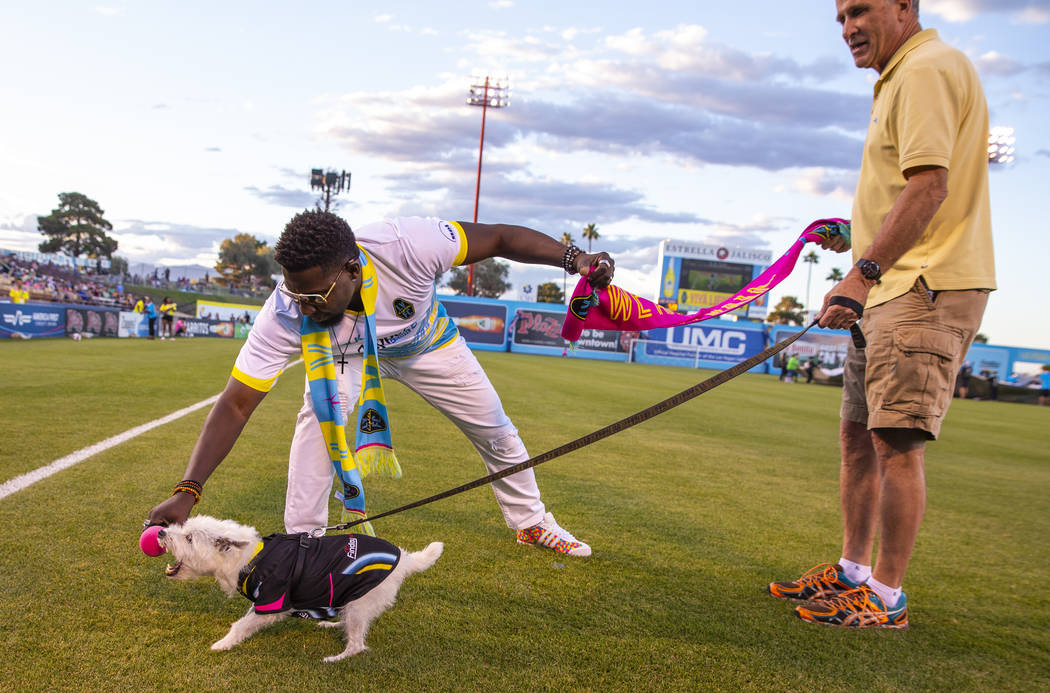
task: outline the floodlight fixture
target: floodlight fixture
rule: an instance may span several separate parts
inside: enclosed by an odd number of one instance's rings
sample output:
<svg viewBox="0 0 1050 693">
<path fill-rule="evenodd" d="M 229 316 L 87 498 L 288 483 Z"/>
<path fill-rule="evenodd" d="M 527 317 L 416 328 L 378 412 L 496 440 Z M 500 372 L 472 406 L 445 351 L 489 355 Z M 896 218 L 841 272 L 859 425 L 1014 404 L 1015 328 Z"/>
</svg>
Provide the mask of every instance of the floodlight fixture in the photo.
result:
<svg viewBox="0 0 1050 693">
<path fill-rule="evenodd" d="M 1008 164 L 1014 160 L 1015 146 L 1016 139 L 1014 136 L 1014 129 L 1011 127 L 997 126 L 992 128 L 988 138 L 988 160 L 989 164 Z"/>
<path fill-rule="evenodd" d="M 345 190 L 349 190 L 351 179 L 351 173 L 345 170 L 339 171 L 330 170 L 326 172 L 322 169 L 315 168 L 311 170 L 311 189 L 321 191 L 325 200 L 324 211 L 329 212 L 331 196 L 333 194 L 340 194 Z"/>
</svg>

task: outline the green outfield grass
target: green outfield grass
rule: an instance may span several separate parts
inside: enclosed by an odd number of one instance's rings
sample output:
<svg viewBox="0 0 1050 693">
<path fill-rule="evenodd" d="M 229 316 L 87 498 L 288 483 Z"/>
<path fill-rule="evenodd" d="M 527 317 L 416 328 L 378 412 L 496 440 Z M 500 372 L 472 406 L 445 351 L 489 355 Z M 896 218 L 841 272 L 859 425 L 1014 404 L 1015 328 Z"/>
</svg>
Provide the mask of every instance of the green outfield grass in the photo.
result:
<svg viewBox="0 0 1050 693">
<path fill-rule="evenodd" d="M 344 647 L 338 633 L 295 619 L 266 630 L 227 654 L 208 649 L 247 608 L 245 599 L 227 599 L 212 583 L 169 582 L 163 575 L 164 558 L 148 558 L 137 549 L 142 520 L 179 479 L 208 409 L 202 409 L 0 500 L 0 637 L 5 655 L 0 680 L 2 691 L 627 691 L 1029 691 L 1050 689 L 1050 408 L 991 402 L 955 401 L 940 440 L 928 449 L 929 506 L 907 581 L 912 628 L 906 631 L 843 631 L 800 623 L 789 605 L 765 595 L 766 582 L 795 577 L 816 563 L 838 559 L 837 438 L 838 390 L 747 374 L 665 415 L 536 469 L 546 503 L 562 524 L 593 546 L 594 556 L 579 560 L 517 545 L 485 488 L 376 522 L 379 535 L 414 551 L 437 539 L 445 542 L 445 554 L 432 569 L 405 582 L 397 606 L 374 623 L 369 652 L 330 666 L 319 661 Z M 169 342 L 91 339 L 0 342 L 0 483 L 88 445 L 216 394 L 224 385 L 239 342 L 202 339 Z M 480 357 L 533 455 L 555 447 L 670 396 L 711 373 L 683 369 L 481 352 Z M 230 457 L 208 483 L 198 511 L 255 525 L 263 534 L 281 530 L 288 444 L 302 393 L 302 366 L 291 367 L 256 413 Z M 398 383 L 387 383 L 393 430 L 404 472 L 402 480 L 366 479 L 370 511 L 380 512 L 484 475 L 475 452 L 452 425 Z"/>
</svg>

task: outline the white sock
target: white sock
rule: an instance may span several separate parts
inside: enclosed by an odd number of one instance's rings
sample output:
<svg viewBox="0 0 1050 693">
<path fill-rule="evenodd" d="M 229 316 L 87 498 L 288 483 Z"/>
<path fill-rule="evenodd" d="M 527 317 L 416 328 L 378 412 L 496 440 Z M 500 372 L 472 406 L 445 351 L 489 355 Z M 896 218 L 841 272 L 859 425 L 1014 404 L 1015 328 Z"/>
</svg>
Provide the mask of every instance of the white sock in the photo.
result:
<svg viewBox="0 0 1050 693">
<path fill-rule="evenodd" d="M 882 600 L 887 609 L 891 609 L 897 605 L 900 599 L 902 592 L 902 587 L 894 588 L 890 587 L 870 577 L 867 583 L 868 587 L 872 589 Z"/>
<path fill-rule="evenodd" d="M 870 578 L 873 568 L 869 565 L 862 565 L 854 562 L 843 557 L 839 559 L 839 564 L 843 569 L 845 576 L 849 581 L 859 585 L 865 583 Z"/>
</svg>

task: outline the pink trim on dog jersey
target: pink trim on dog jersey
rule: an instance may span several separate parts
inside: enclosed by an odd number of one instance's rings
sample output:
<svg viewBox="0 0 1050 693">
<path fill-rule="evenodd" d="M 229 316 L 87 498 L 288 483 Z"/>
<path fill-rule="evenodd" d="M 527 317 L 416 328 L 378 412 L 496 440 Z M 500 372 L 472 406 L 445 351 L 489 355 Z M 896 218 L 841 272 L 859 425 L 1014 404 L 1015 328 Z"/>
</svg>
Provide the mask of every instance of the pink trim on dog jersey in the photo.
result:
<svg viewBox="0 0 1050 693">
<path fill-rule="evenodd" d="M 278 611 L 282 609 L 285 596 L 283 593 L 279 599 L 269 604 L 255 606 L 255 612 L 266 611 Z"/>
</svg>

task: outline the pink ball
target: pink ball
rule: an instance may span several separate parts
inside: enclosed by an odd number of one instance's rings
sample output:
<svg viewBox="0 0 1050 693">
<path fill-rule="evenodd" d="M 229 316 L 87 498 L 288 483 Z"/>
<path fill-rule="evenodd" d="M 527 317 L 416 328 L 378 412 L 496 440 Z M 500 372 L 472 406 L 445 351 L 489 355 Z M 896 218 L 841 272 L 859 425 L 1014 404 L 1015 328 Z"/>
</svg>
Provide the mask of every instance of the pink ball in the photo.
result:
<svg viewBox="0 0 1050 693">
<path fill-rule="evenodd" d="M 160 545 L 157 535 L 163 527 L 159 525 L 153 525 L 146 528 L 142 533 L 140 537 L 140 549 L 147 555 L 153 557 L 159 556 L 166 552 L 166 549 Z"/>
</svg>

